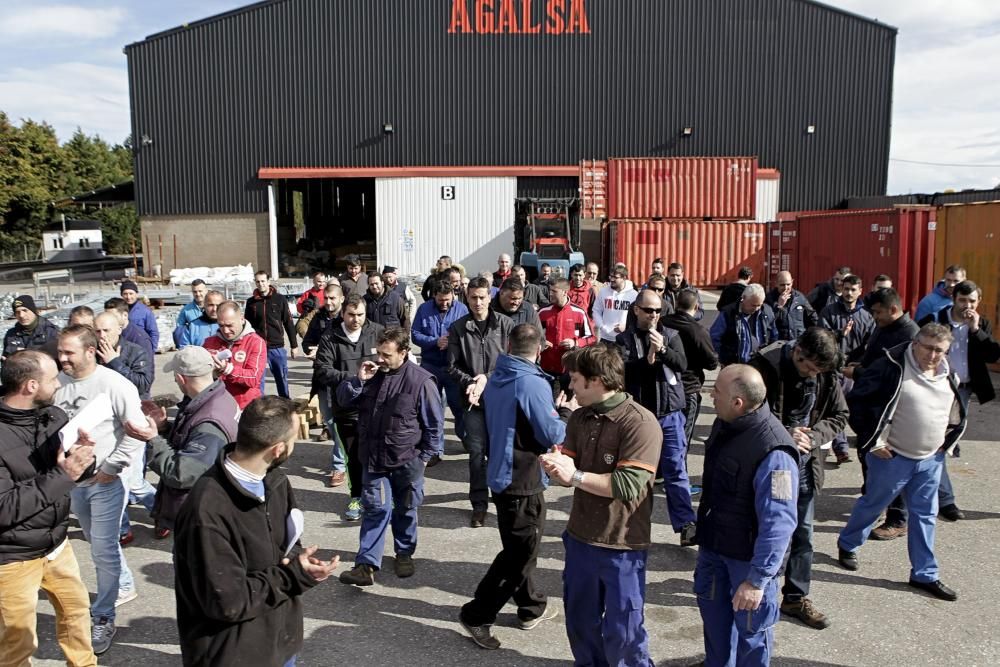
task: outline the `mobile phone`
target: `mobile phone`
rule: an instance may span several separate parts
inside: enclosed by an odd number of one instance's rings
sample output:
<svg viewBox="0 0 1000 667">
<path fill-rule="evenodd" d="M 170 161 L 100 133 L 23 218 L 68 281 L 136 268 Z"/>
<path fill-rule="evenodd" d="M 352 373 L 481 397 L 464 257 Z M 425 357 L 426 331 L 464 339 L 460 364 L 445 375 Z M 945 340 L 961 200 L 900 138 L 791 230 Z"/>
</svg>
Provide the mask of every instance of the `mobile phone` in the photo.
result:
<svg viewBox="0 0 1000 667">
<path fill-rule="evenodd" d="M 222 361 L 226 361 L 232 358 L 232 353 L 229 349 L 225 349 L 220 351 L 216 354 L 216 359 Z"/>
</svg>

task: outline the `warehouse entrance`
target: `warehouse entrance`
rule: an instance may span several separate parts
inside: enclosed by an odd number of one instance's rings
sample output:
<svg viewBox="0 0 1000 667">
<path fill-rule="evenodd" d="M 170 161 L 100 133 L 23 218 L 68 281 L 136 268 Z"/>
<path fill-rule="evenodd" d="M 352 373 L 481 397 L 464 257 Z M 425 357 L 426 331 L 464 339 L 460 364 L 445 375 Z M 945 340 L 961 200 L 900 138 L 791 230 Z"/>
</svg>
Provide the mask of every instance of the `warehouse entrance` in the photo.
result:
<svg viewBox="0 0 1000 667">
<path fill-rule="evenodd" d="M 296 276 L 308 275 L 312 270 L 323 269 L 332 274 L 340 273 L 345 267 L 344 258 L 350 254 L 358 254 L 366 271 L 376 269 L 376 233 L 375 178 L 311 178 L 307 179 L 287 179 L 274 181 L 278 256 L 278 262 L 281 275 Z"/>
</svg>

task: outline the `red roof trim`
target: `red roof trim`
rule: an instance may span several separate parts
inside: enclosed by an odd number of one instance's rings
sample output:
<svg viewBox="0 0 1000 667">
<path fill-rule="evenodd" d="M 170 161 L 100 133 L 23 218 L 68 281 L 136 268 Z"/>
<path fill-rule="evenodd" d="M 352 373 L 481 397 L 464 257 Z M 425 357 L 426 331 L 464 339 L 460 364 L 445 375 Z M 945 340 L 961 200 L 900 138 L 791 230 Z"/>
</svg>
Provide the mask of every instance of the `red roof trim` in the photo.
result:
<svg viewBox="0 0 1000 667">
<path fill-rule="evenodd" d="M 341 178 L 468 177 L 564 176 L 579 176 L 579 165 L 570 166 L 431 166 L 387 167 L 261 167 L 258 172 L 258 177 L 263 180 L 287 179 Z"/>
</svg>

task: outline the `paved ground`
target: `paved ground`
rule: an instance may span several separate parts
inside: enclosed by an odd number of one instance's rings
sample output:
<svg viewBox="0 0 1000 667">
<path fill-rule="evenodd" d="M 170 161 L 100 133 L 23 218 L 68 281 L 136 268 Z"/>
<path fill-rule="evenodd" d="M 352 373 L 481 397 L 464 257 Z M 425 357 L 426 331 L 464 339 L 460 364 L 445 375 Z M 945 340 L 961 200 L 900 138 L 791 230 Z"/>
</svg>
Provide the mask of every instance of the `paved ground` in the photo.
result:
<svg viewBox="0 0 1000 667">
<path fill-rule="evenodd" d="M 861 551 L 862 569 L 852 574 L 835 564 L 836 536 L 852 507 L 862 478 L 857 462 L 828 471 L 827 488 L 817 502 L 816 549 L 812 598 L 834 623 L 822 632 L 784 620 L 777 626 L 775 666 L 960 664 L 965 667 L 1000 665 L 1000 642 L 995 631 L 996 600 L 1000 591 L 1000 515 L 996 505 L 996 480 L 1000 480 L 1000 459 L 995 455 L 1000 421 L 1000 402 L 973 409 L 974 420 L 963 444 L 962 458 L 949 461 L 959 501 L 969 520 L 955 524 L 940 522 L 937 545 L 943 580 L 960 592 L 959 602 L 947 603 L 913 591 L 906 584 L 908 569 L 905 541 L 868 543 Z M 572 659 L 561 616 L 529 632 L 517 630 L 512 606 L 500 617 L 496 631 L 504 647 L 491 653 L 475 648 L 456 621 L 458 609 L 469 597 L 500 546 L 493 514 L 485 529 L 468 529 L 467 466 L 461 447 L 449 431 L 444 463 L 429 470 L 425 503 L 420 513 L 420 546 L 416 555 L 417 575 L 405 581 L 393 577 L 390 552 L 374 587 L 365 590 L 348 587 L 332 579 L 305 595 L 306 639 L 299 664 L 448 665 L 516 666 L 565 664 Z M 155 541 L 146 511 L 135 506 L 130 510 L 137 538 L 125 553 L 138 581 L 140 598 L 118 609 L 119 635 L 101 665 L 179 665 L 170 541 Z M 696 550 L 680 548 L 668 525 L 662 493 L 656 499 L 654 538 L 648 565 L 646 624 L 656 665 L 688 665 L 703 658 L 700 618 L 690 589 Z M 346 489 L 326 489 L 323 482 L 329 455 L 328 445 L 303 441 L 297 447 L 287 469 L 306 517 L 305 542 L 321 545 L 325 557 L 337 552 L 348 568 L 357 545 L 358 526 L 339 519 L 348 502 Z M 567 489 L 555 488 L 548 492 L 549 518 L 538 570 L 539 584 L 561 608 L 562 532 L 572 500 Z M 37 665 L 61 665 L 51 607 L 44 600 L 39 607 L 40 646 Z M 703 465 L 703 441 L 713 417 L 707 401 L 689 463 L 696 482 Z M 97 589 L 88 547 L 74 523 L 71 535 L 88 589 Z M 309 366 L 296 360 L 291 375 L 301 392 L 308 391 Z M 154 394 L 172 390 L 169 380 L 160 375 Z M 161 369 L 167 355 L 156 359 Z"/>
</svg>

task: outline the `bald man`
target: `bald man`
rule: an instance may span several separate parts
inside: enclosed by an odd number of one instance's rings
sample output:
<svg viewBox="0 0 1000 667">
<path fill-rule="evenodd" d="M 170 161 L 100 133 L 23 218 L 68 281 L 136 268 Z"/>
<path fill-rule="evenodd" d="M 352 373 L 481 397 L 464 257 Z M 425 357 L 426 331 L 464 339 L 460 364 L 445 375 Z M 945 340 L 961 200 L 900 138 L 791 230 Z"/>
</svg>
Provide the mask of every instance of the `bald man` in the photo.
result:
<svg viewBox="0 0 1000 667">
<path fill-rule="evenodd" d="M 768 292 L 765 303 L 770 306 L 774 313 L 779 340 L 793 340 L 799 337 L 807 328 L 818 325 L 818 315 L 804 294 L 793 288 L 793 278 L 790 272 L 782 271 L 777 274 L 775 287 Z"/>
<path fill-rule="evenodd" d="M 492 274 L 492 286 L 498 289 L 502 286 L 503 282 L 512 276 L 512 260 L 509 254 L 504 253 L 499 255 L 497 262 L 498 270 Z"/>
<path fill-rule="evenodd" d="M 706 446 L 702 495 L 698 512 L 696 540 L 700 546 L 694 577 L 694 588 L 703 622 L 707 665 L 728 665 L 737 657 L 739 666 L 768 666 L 773 648 L 773 628 L 779 617 L 777 575 L 797 522 L 798 456 L 794 441 L 766 404 L 766 387 L 760 374 L 750 366 L 735 363 L 721 370 L 712 393 L 718 417 Z"/>
<path fill-rule="evenodd" d="M 94 316 L 92 325 L 98 337 L 97 359 L 99 363 L 122 375 L 136 386 L 141 398 L 147 399 L 152 385 L 154 367 L 148 351 L 136 344 L 123 339 L 121 335 L 123 328 L 120 317 L 114 311 L 104 311 Z"/>
</svg>

